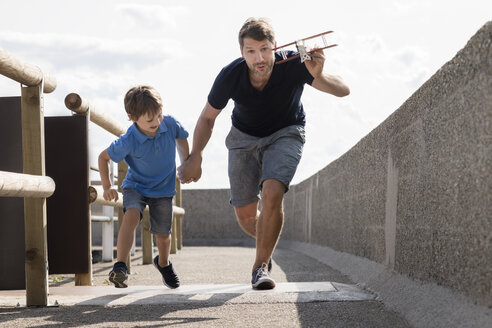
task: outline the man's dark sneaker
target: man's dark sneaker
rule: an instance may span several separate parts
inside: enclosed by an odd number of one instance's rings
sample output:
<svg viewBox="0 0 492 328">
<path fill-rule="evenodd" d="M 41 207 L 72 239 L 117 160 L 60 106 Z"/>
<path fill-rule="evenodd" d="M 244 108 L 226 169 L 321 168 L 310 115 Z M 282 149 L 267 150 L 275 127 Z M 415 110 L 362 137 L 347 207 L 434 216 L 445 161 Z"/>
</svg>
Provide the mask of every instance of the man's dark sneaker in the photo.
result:
<svg viewBox="0 0 492 328">
<path fill-rule="evenodd" d="M 267 265 L 268 264 L 264 263 L 261 267 L 257 268 L 253 271 L 252 278 L 252 287 L 255 289 L 263 290 L 268 289 L 273 289 L 275 286 L 275 282 L 269 275 L 267 269 Z"/>
<path fill-rule="evenodd" d="M 128 278 L 128 270 L 125 262 L 116 262 L 113 267 L 113 268 L 109 274 L 109 281 L 114 284 L 116 288 L 125 288 L 129 286 L 125 283 Z"/>
<path fill-rule="evenodd" d="M 154 258 L 153 262 L 154 266 L 158 269 L 162 276 L 163 283 L 168 287 L 174 289 L 174 288 L 178 288 L 180 285 L 179 279 L 173 268 L 172 264 L 169 260 L 169 265 L 164 267 L 161 267 L 158 263 L 159 256 L 158 255 Z"/>
<path fill-rule="evenodd" d="M 270 257 L 270 260 L 269 260 L 267 269 L 269 274 L 271 273 L 272 269 L 272 260 Z"/>
</svg>

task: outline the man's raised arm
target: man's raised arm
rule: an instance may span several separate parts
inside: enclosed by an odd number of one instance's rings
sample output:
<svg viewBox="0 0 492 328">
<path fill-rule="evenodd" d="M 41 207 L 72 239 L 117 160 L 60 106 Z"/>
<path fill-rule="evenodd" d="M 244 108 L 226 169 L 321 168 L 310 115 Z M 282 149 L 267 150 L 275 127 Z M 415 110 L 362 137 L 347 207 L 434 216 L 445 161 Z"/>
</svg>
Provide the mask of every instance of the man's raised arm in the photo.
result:
<svg viewBox="0 0 492 328">
<path fill-rule="evenodd" d="M 308 60 L 304 62 L 308 70 L 314 79 L 311 85 L 318 90 L 340 97 L 346 96 L 350 94 L 350 89 L 343 81 L 339 76 L 329 75 L 323 72 L 324 63 L 325 59 L 323 50 L 314 51 L 311 55 L 313 60 Z"/>
</svg>

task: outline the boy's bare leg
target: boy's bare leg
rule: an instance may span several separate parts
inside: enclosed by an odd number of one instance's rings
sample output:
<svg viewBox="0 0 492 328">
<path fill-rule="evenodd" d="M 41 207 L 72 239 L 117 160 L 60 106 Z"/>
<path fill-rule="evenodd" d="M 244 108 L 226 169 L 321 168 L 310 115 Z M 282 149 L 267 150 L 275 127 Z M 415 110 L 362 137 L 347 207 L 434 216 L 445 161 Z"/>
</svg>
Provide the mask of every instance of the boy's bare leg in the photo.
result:
<svg viewBox="0 0 492 328">
<path fill-rule="evenodd" d="M 123 217 L 123 221 L 118 233 L 117 244 L 117 262 L 126 262 L 129 253 L 133 244 L 134 232 L 140 221 L 140 214 L 139 210 L 135 208 L 131 208 L 126 211 Z"/>
<path fill-rule="evenodd" d="M 155 235 L 159 256 L 158 262 L 159 266 L 164 267 L 168 265 L 169 254 L 170 252 L 170 235 L 166 236 L 159 235 Z"/>
<path fill-rule="evenodd" d="M 272 255 L 277 243 L 282 229 L 284 216 L 283 209 L 283 199 L 285 191 L 285 185 L 276 179 L 268 179 L 263 182 L 261 198 L 262 196 L 262 209 L 259 216 L 256 227 L 256 258 L 253 267 L 253 271 L 264 263 L 268 263 Z"/>
<path fill-rule="evenodd" d="M 171 240 L 170 235 L 166 236 L 156 235 L 156 239 L 159 255 L 157 264 L 154 257 L 154 265 L 162 275 L 162 279 L 164 284 L 170 288 L 177 288 L 180 286 L 180 282 L 171 262 L 169 262 L 169 256 Z"/>
</svg>

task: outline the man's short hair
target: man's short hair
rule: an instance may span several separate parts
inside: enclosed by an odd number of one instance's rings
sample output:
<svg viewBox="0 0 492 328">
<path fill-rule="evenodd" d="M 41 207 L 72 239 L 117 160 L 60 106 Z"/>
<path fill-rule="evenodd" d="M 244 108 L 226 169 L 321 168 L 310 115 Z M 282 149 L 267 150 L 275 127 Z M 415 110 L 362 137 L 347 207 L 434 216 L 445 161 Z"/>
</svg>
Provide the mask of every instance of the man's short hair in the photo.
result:
<svg viewBox="0 0 492 328">
<path fill-rule="evenodd" d="M 244 44 L 244 38 L 250 38 L 257 41 L 267 40 L 274 44 L 275 44 L 275 34 L 273 28 L 266 18 L 252 18 L 247 19 L 240 30 L 238 40 L 242 51 Z"/>
<path fill-rule="evenodd" d="M 157 90 L 150 86 L 143 85 L 139 85 L 131 88 L 127 92 L 124 99 L 124 104 L 126 112 L 131 115 L 132 118 L 136 120 L 137 119 L 144 114 L 157 115 L 162 111 L 162 100 L 160 95 Z"/>
</svg>

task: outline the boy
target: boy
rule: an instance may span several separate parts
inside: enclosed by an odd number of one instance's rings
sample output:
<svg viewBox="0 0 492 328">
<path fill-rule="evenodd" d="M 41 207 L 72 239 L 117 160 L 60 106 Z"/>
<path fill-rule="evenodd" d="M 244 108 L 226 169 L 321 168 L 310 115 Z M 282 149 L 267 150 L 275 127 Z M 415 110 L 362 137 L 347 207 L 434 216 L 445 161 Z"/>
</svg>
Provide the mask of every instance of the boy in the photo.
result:
<svg viewBox="0 0 492 328">
<path fill-rule="evenodd" d="M 122 185 L 123 193 L 123 221 L 118 234 L 117 247 L 117 260 L 109 275 L 109 279 L 118 289 L 127 287 L 128 270 L 125 263 L 133 243 L 134 232 L 141 219 L 145 206 L 149 205 L 150 217 L 150 231 L 155 235 L 159 254 L 153 260 L 154 265 L 162 275 L 163 283 L 170 288 L 179 288 L 179 279 L 169 261 L 170 245 L 170 236 L 172 224 L 172 198 L 176 194 L 175 185 L 176 175 L 175 154 L 177 149 L 181 162 L 187 159 L 189 155 L 189 148 L 187 140 L 188 133 L 174 117 L 162 114 L 162 101 L 158 92 L 150 86 L 135 86 L 126 93 L 124 100 L 125 109 L 133 125 L 117 140 L 99 155 L 98 162 L 105 200 L 118 200 L 118 192 L 112 188 L 109 176 L 109 161 L 119 162 L 124 159 L 129 167 Z"/>
</svg>

